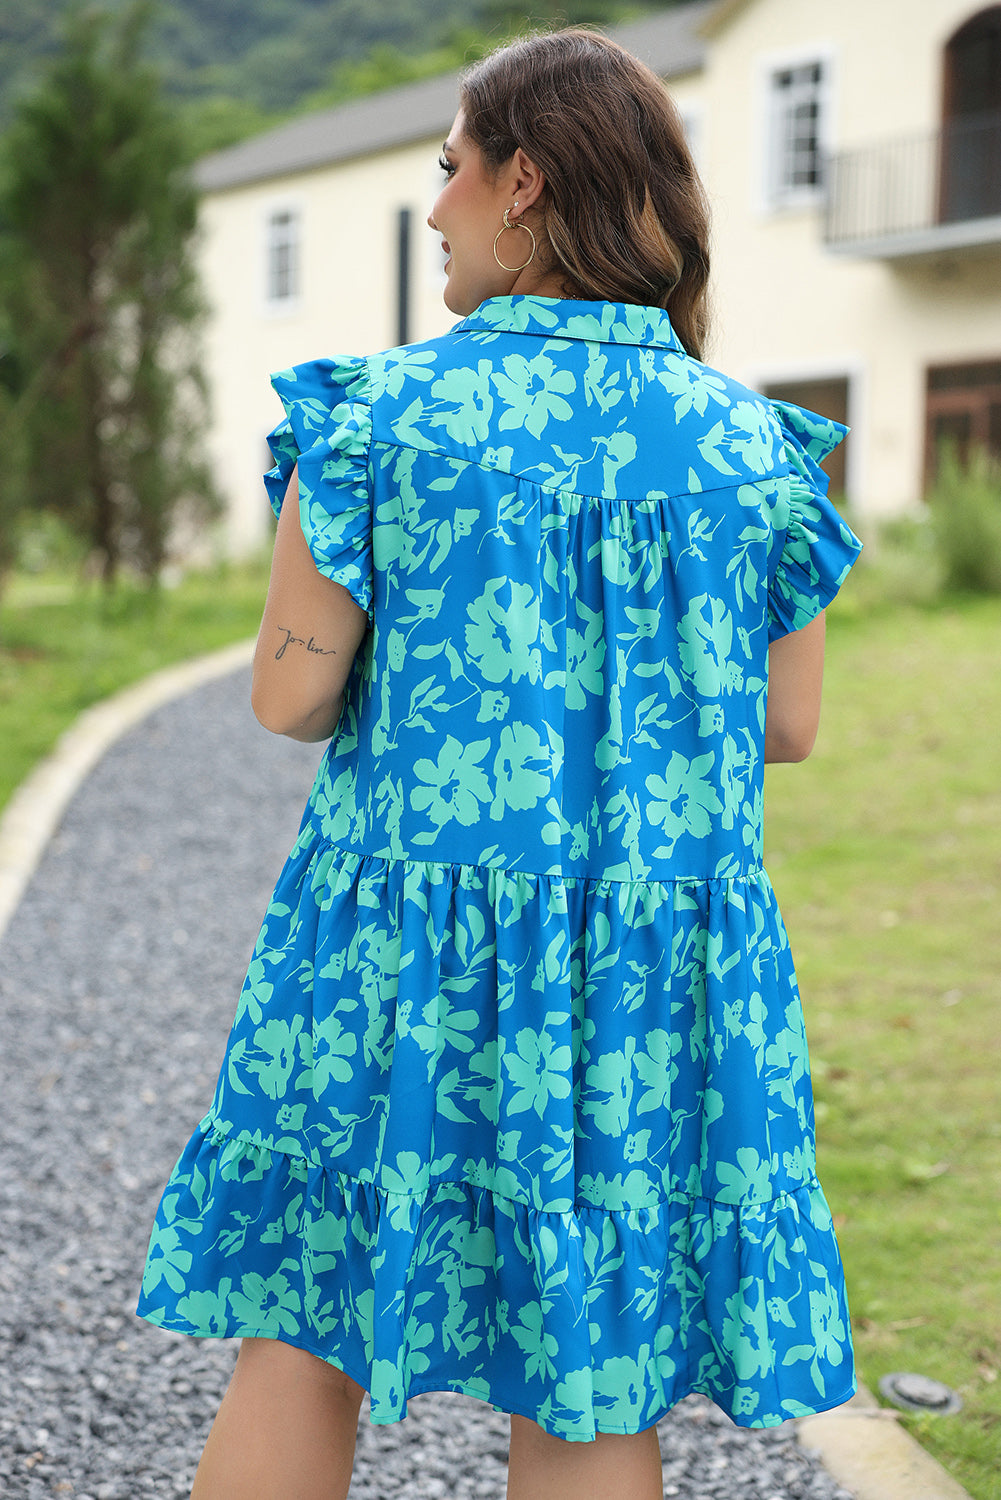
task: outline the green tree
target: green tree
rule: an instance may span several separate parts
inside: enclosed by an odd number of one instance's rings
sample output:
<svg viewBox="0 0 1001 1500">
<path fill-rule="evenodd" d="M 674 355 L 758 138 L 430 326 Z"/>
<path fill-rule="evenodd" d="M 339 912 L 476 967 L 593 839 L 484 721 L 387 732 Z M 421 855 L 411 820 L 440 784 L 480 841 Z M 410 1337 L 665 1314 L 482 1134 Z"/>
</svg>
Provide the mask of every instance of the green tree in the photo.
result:
<svg viewBox="0 0 1001 1500">
<path fill-rule="evenodd" d="M 654 9 L 663 11 L 678 0 L 481 0 L 478 8 L 480 24 L 503 34 L 515 34 L 535 26 L 543 27 L 596 24 L 613 24 Z"/>
<path fill-rule="evenodd" d="M 94 547 L 108 586 L 126 559 L 153 583 L 164 560 L 172 527 L 184 516 L 203 518 L 218 508 L 197 444 L 204 393 L 195 344 L 201 308 L 191 251 L 197 208 L 183 132 L 162 98 L 157 77 L 140 59 L 141 42 L 153 12 L 149 0 L 136 0 L 121 12 L 71 9 L 61 45 L 36 91 L 22 99 L 4 143 L 0 209 L 3 243 L 0 280 L 6 360 L 12 373 L 0 398 L 0 421 L 18 428 L 24 456 L 13 490 L 31 505 L 60 513 Z"/>
<path fill-rule="evenodd" d="M 18 558 L 21 516 L 25 502 L 22 488 L 19 482 L 23 467 L 19 461 L 18 444 L 19 430 L 15 419 L 13 396 L 0 377 L 0 450 L 4 455 L 4 476 L 0 486 L 0 594 Z M 0 376 L 5 373 L 0 363 Z"/>
</svg>

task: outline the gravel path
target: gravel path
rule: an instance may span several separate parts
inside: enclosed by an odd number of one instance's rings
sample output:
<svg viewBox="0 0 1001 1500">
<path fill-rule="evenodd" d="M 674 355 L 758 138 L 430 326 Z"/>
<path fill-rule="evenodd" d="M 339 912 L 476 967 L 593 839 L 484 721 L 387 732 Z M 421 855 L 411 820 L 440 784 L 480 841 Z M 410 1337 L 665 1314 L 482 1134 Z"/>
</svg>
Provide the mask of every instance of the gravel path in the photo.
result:
<svg viewBox="0 0 1001 1500">
<path fill-rule="evenodd" d="M 235 1345 L 165 1333 L 137 1320 L 133 1311 L 152 1215 L 167 1174 L 210 1098 L 246 963 L 273 880 L 294 837 L 320 750 L 268 736 L 250 715 L 248 674 L 241 671 L 162 708 L 113 748 L 78 792 L 0 948 L 0 1225 L 0 1494 L 8 1500 L 61 1496 L 92 1500 L 186 1497 L 204 1439 L 235 1359 Z M 508 1420 L 472 1398 L 445 1393 L 416 1396 L 403 1423 L 374 1429 L 363 1407 L 351 1500 L 503 1499 Z M 790 1433 L 740 1431 L 705 1400 L 691 1397 L 660 1423 L 666 1495 L 699 1500 L 852 1500 L 796 1445 Z"/>
</svg>

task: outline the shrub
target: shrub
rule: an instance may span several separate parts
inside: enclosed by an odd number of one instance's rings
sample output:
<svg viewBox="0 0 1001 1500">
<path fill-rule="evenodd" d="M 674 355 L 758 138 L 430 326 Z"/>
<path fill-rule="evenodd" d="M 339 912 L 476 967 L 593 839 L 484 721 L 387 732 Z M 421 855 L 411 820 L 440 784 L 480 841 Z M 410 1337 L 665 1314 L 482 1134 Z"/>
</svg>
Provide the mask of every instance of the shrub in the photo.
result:
<svg viewBox="0 0 1001 1500">
<path fill-rule="evenodd" d="M 928 510 L 922 507 L 900 516 L 886 517 L 846 515 L 847 522 L 863 541 L 864 551 L 836 605 L 839 615 L 867 616 L 884 609 L 892 609 L 898 606 L 928 608 L 938 605 L 942 588 L 942 570 Z"/>
<path fill-rule="evenodd" d="M 954 446 L 945 444 L 940 451 L 937 477 L 928 497 L 936 546 L 941 561 L 945 586 L 959 590 L 983 594 L 1001 594 L 1001 464 L 982 448 L 973 448 L 964 463 Z"/>
</svg>

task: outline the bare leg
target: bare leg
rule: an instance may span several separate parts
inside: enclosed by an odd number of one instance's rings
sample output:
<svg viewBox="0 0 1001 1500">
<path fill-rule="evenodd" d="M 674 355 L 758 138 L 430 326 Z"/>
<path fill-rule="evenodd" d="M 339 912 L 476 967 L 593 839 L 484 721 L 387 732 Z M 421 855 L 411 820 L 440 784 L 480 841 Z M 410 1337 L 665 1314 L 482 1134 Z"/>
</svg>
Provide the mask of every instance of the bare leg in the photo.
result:
<svg viewBox="0 0 1001 1500">
<path fill-rule="evenodd" d="M 234 1373 L 211 1430 L 194 1482 L 191 1500 L 322 1500 L 346 1500 L 350 1483 L 363 1388 L 343 1373 L 315 1356 L 274 1340 L 244 1339 Z"/>
<path fill-rule="evenodd" d="M 564 1441 L 547 1433 L 533 1421 L 518 1415 L 512 1415 L 507 1500 L 663 1500 L 663 1474 L 656 1426 L 633 1435 L 599 1433 L 592 1443 Z"/>
</svg>

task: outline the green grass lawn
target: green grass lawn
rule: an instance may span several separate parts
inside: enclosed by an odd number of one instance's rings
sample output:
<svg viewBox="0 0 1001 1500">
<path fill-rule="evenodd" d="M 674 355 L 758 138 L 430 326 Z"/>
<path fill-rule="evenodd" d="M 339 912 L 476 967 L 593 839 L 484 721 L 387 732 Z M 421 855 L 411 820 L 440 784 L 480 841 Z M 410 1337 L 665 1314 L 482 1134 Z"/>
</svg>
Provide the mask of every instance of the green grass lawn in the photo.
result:
<svg viewBox="0 0 1001 1500">
<path fill-rule="evenodd" d="M 108 601 L 96 585 L 84 588 L 64 576 L 15 578 L 3 598 L 0 619 L 0 810 L 16 787 L 84 708 L 157 669 L 255 634 L 267 589 L 267 563 L 261 563 L 190 575 L 177 587 L 151 595 L 126 584 Z"/>
<path fill-rule="evenodd" d="M 1001 603 L 972 601 L 931 608 L 860 608 L 850 586 L 830 617 L 825 707 L 818 746 L 807 763 L 768 770 L 767 860 L 789 927 L 802 985 L 814 1063 L 821 1173 L 838 1225 L 847 1268 L 861 1374 L 872 1389 L 891 1370 L 922 1371 L 959 1389 L 966 1405 L 959 1416 L 910 1422 L 920 1439 L 979 1500 L 1001 1497 L 1001 993 L 998 907 L 1001 865 Z M 110 605 L 64 584 L 20 583 L 10 591 L 0 618 L 0 716 L 3 728 L 0 804 L 83 707 L 163 665 L 254 634 L 263 602 L 267 569 L 262 565 L 191 578 L 153 603 L 127 590 Z"/>
<path fill-rule="evenodd" d="M 871 1387 L 892 1370 L 924 1372 L 958 1389 L 966 1405 L 958 1417 L 906 1419 L 920 1440 L 978 1500 L 1001 1497 L 1001 918 L 1001 602 L 969 602 L 927 610 L 900 608 L 853 618 L 849 585 L 847 604 L 831 609 L 823 718 L 816 751 L 803 765 L 769 768 L 766 795 L 766 859 L 787 921 L 801 983 L 813 1060 L 821 1177 L 832 1205 L 845 1261 L 861 1375 Z"/>
</svg>

